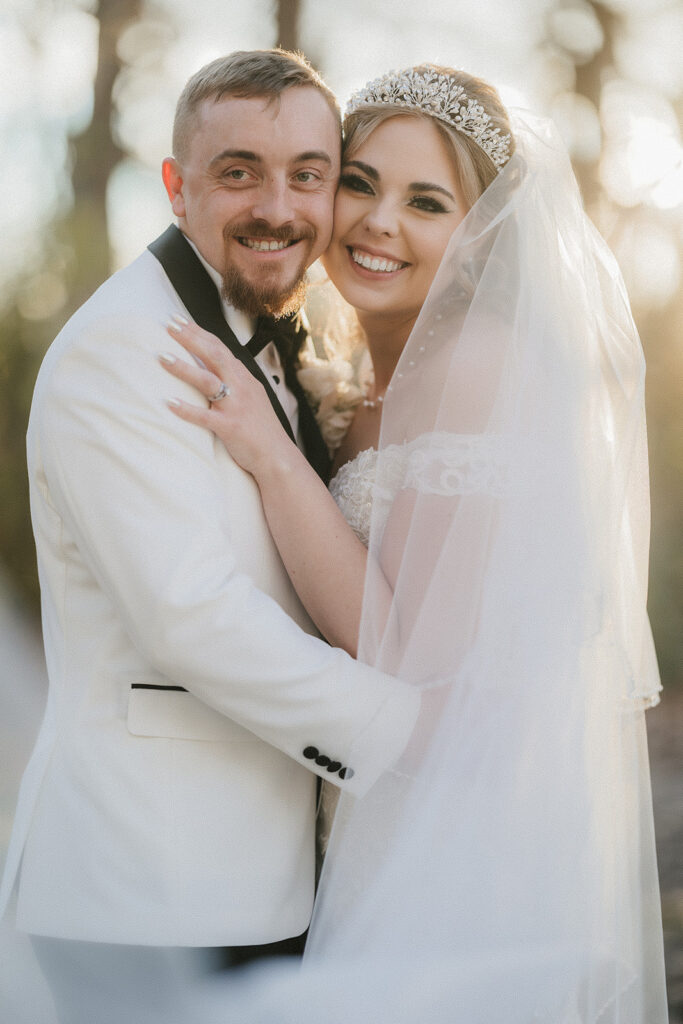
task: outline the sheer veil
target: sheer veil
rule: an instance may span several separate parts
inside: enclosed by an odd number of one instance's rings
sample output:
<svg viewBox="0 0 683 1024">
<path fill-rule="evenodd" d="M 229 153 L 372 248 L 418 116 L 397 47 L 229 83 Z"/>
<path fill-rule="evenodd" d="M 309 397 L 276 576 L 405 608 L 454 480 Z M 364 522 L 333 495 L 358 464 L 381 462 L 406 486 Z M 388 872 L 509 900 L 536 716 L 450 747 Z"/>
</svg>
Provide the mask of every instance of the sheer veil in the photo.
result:
<svg viewBox="0 0 683 1024">
<path fill-rule="evenodd" d="M 456 230 L 385 399 L 370 543 L 372 570 L 367 578 L 359 657 L 420 686 L 425 704 L 420 726 L 402 760 L 360 803 L 343 797 L 331 841 L 308 946 L 307 968 L 334 963 L 358 967 L 344 1020 L 459 1022 L 651 1024 L 666 1021 L 658 895 L 643 709 L 658 700 L 658 674 L 646 611 L 649 511 L 642 352 L 617 265 L 585 215 L 567 156 L 549 123 L 525 115 L 514 118 L 517 153 Z M 384 576 L 393 584 L 391 607 L 382 602 Z"/>
<path fill-rule="evenodd" d="M 663 1024 L 667 1020 L 658 891 L 643 710 L 658 700 L 659 680 L 646 610 L 649 519 L 643 356 L 618 268 L 584 213 L 567 154 L 548 123 L 525 114 L 513 118 L 517 152 L 457 228 L 397 369 L 383 410 L 359 657 L 419 686 L 423 693 L 423 716 L 404 756 L 361 801 L 342 796 L 331 839 L 303 967 L 250 989 L 246 1019 L 304 1024 L 322 1019 L 338 1024 Z M 394 591 L 386 606 L 386 578 Z"/>
</svg>

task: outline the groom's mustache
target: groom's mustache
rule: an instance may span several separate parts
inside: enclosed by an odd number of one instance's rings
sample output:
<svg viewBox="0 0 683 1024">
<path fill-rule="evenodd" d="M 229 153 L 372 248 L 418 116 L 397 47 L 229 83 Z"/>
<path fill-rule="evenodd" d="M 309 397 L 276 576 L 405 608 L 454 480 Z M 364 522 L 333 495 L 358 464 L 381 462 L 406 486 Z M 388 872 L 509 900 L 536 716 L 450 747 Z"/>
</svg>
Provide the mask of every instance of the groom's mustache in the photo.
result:
<svg viewBox="0 0 683 1024">
<path fill-rule="evenodd" d="M 280 241 L 298 241 L 306 239 L 314 239 L 317 234 L 311 225 L 306 224 L 299 226 L 288 224 L 273 228 L 263 221 L 253 220 L 245 223 L 228 225 L 224 226 L 223 235 L 225 240 L 242 237 L 254 239 L 266 239 Z"/>
</svg>

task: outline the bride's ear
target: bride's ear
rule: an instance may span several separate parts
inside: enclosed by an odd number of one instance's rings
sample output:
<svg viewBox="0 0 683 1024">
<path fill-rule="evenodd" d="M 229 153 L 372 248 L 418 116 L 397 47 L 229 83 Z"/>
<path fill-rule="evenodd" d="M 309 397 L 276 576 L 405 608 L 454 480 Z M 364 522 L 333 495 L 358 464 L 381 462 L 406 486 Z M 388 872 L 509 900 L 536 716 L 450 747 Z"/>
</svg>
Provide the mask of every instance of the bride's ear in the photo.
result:
<svg viewBox="0 0 683 1024">
<path fill-rule="evenodd" d="M 184 181 L 181 168 L 177 161 L 172 157 L 166 157 L 162 163 L 162 177 L 174 214 L 178 217 L 184 217 L 186 212 L 183 191 Z"/>
</svg>

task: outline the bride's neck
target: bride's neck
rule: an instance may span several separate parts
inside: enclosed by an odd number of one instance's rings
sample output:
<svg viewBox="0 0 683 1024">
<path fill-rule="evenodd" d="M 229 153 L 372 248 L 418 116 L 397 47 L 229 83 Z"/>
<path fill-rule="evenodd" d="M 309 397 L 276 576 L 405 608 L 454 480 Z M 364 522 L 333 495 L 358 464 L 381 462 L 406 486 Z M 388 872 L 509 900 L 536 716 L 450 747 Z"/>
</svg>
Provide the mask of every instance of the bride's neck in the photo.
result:
<svg viewBox="0 0 683 1024">
<path fill-rule="evenodd" d="M 358 320 L 365 335 L 368 348 L 373 364 L 376 391 L 381 394 L 386 390 L 415 321 L 415 316 L 394 319 L 384 314 L 369 315 L 358 313 Z"/>
</svg>

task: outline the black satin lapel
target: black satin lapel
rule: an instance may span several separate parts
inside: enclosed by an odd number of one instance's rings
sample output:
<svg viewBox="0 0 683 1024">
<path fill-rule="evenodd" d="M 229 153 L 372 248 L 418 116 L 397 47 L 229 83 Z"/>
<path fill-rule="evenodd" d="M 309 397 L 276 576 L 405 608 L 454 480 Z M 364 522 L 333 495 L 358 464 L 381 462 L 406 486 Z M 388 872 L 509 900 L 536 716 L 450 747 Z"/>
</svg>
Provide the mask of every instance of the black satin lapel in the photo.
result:
<svg viewBox="0 0 683 1024">
<path fill-rule="evenodd" d="M 308 328 L 302 313 L 273 322 L 272 329 L 275 341 L 285 373 L 285 382 L 297 401 L 299 413 L 299 430 L 307 460 L 326 484 L 328 482 L 331 462 L 327 448 L 303 388 L 299 382 L 296 367 L 299 353 L 308 339 Z M 259 328 L 268 326 L 259 321 Z"/>
<path fill-rule="evenodd" d="M 165 232 L 148 246 L 149 251 L 157 258 L 178 295 L 194 321 L 204 329 L 216 335 L 264 386 L 275 412 L 291 439 L 295 440 L 290 422 L 267 378 L 249 351 L 240 344 L 224 318 L 219 294 L 214 284 L 194 251 L 176 225 L 170 225 Z"/>
<path fill-rule="evenodd" d="M 322 437 L 318 424 L 306 398 L 304 390 L 298 380 L 295 369 L 292 367 L 285 375 L 287 384 L 297 400 L 299 415 L 299 428 L 305 449 L 307 459 L 316 472 L 326 484 L 328 483 L 331 464 L 331 460 L 325 443 Z"/>
</svg>

